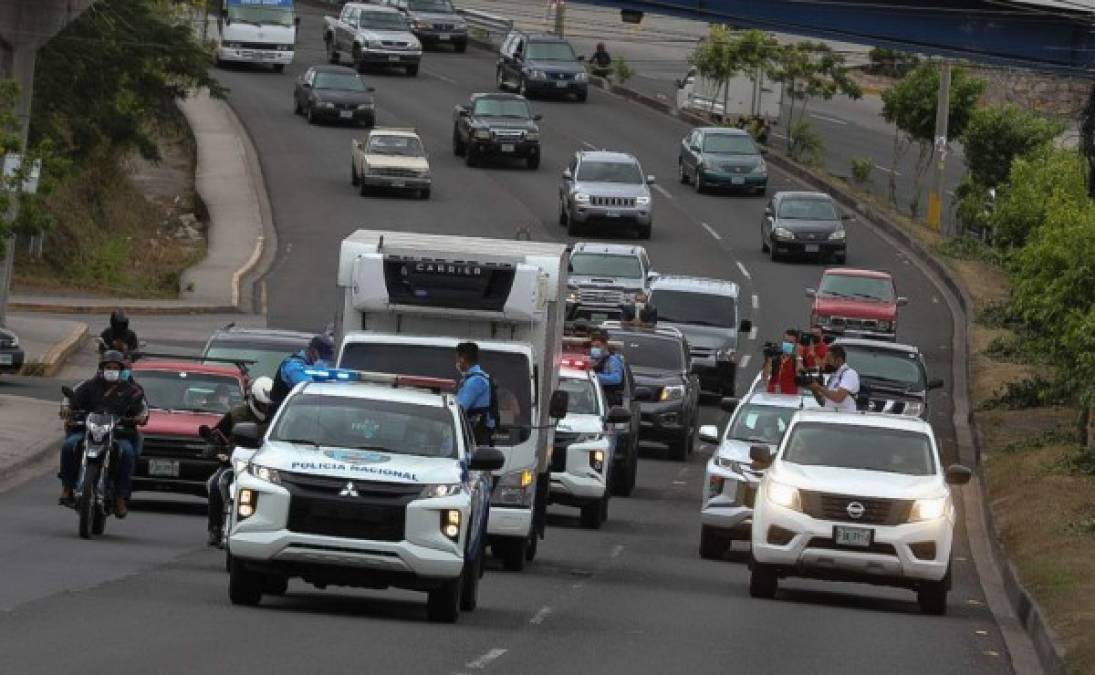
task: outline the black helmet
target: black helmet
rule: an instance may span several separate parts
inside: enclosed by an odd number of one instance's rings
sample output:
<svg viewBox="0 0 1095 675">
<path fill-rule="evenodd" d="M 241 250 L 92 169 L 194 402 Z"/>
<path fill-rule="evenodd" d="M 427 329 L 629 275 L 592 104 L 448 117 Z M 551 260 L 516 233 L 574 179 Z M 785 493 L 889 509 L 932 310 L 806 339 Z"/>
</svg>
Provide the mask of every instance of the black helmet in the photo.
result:
<svg viewBox="0 0 1095 675">
<path fill-rule="evenodd" d="M 641 309 L 639 317 L 641 322 L 645 324 L 656 324 L 658 320 L 658 315 L 656 307 L 651 304 L 647 304 Z"/>
<path fill-rule="evenodd" d="M 127 315 L 120 309 L 113 311 L 110 317 L 110 324 L 112 328 L 122 330 L 128 329 L 129 323 Z"/>
<path fill-rule="evenodd" d="M 120 351 L 114 350 L 107 350 L 100 356 L 99 365 L 101 370 L 106 364 L 111 363 L 117 364 L 124 369 L 126 365 L 126 360 L 124 355 Z"/>
<path fill-rule="evenodd" d="M 319 334 L 312 338 L 309 344 L 309 349 L 314 349 L 321 360 L 328 361 L 332 359 L 334 355 L 334 344 L 332 339 L 329 335 L 323 334 Z"/>
</svg>

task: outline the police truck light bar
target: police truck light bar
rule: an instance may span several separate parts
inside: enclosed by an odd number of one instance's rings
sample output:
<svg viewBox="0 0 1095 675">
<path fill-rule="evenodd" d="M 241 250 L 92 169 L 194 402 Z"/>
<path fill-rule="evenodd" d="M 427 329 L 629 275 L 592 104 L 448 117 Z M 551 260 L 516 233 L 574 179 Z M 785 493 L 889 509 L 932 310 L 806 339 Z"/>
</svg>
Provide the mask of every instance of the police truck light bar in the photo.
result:
<svg viewBox="0 0 1095 675">
<path fill-rule="evenodd" d="M 310 368 L 303 371 L 316 382 L 327 383 L 334 382 L 384 384 L 397 388 L 417 388 L 426 389 L 442 392 L 452 392 L 456 390 L 456 382 L 451 379 L 404 375 L 347 369 L 329 368 Z"/>
</svg>

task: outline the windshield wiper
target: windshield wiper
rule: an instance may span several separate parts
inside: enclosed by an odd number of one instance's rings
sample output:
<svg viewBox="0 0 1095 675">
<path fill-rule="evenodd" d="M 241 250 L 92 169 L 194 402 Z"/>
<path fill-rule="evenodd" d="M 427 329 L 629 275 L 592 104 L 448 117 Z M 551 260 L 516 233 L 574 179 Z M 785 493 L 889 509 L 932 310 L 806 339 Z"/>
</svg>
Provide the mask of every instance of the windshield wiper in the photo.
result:
<svg viewBox="0 0 1095 675">
<path fill-rule="evenodd" d="M 851 296 L 855 297 L 869 300 L 875 302 L 883 302 L 883 299 L 873 295 L 862 293 L 855 293 Z"/>
<path fill-rule="evenodd" d="M 818 292 L 820 295 L 832 297 L 845 298 L 852 297 L 846 294 L 834 291 L 827 291 L 823 290 Z"/>
<path fill-rule="evenodd" d="M 354 450 L 369 450 L 387 453 L 390 454 L 400 454 L 389 448 L 382 446 L 366 445 L 354 446 L 346 445 L 341 447 Z"/>
<path fill-rule="evenodd" d="M 306 439 L 276 439 L 277 441 L 297 445 L 309 445 L 313 447 L 318 449 L 321 445 L 312 440 Z"/>
</svg>

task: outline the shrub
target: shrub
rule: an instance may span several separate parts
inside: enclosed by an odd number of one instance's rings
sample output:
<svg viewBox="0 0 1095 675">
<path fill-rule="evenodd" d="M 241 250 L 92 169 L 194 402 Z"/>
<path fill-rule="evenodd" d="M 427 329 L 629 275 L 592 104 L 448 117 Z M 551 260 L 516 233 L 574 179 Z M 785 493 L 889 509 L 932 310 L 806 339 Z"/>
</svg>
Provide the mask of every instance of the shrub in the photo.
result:
<svg viewBox="0 0 1095 675">
<path fill-rule="evenodd" d="M 853 157 L 851 160 L 851 171 L 853 180 L 858 184 L 862 185 L 870 181 L 871 174 L 874 168 L 874 162 L 872 158 L 868 157 Z"/>
</svg>

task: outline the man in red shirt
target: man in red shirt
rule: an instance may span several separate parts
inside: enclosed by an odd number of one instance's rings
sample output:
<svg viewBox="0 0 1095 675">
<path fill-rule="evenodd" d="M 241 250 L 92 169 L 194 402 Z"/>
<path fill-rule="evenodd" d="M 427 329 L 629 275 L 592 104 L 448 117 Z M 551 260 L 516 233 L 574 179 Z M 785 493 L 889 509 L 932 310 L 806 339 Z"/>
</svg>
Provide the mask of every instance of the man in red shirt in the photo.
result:
<svg viewBox="0 0 1095 675">
<path fill-rule="evenodd" d="M 802 351 L 803 363 L 807 369 L 812 369 L 819 368 L 823 365 L 830 346 L 824 340 L 824 334 L 820 326 L 813 326 L 810 332 L 812 338 L 809 344 L 802 347 Z"/>
<path fill-rule="evenodd" d="M 795 381 L 796 376 L 803 367 L 803 361 L 799 353 L 798 334 L 797 329 L 786 329 L 781 346 L 781 354 L 777 357 L 765 359 L 763 370 L 764 375 L 768 380 L 767 389 L 768 393 L 799 394 L 799 388 Z"/>
</svg>

